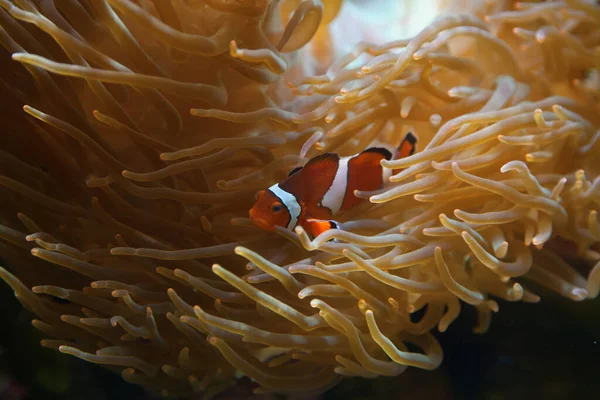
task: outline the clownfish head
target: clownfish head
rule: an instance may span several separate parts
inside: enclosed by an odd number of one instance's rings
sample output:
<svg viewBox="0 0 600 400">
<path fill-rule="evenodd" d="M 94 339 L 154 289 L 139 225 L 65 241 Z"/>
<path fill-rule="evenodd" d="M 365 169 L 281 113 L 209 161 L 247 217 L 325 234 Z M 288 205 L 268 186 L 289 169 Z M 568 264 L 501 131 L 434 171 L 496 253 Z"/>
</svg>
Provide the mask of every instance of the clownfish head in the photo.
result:
<svg viewBox="0 0 600 400">
<path fill-rule="evenodd" d="M 250 220 L 257 226 L 265 230 L 274 231 L 276 226 L 288 227 L 290 219 L 290 214 L 288 208 L 281 201 L 278 197 L 269 190 L 260 190 L 256 195 L 256 202 L 249 212 Z"/>
</svg>

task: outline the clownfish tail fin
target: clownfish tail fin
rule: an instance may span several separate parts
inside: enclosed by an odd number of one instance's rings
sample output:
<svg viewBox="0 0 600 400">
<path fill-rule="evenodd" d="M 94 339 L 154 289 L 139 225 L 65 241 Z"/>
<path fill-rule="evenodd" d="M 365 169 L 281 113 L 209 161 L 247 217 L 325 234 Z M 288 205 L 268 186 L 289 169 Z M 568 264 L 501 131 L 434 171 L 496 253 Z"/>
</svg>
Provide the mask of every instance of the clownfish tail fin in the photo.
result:
<svg viewBox="0 0 600 400">
<path fill-rule="evenodd" d="M 398 147 L 394 159 L 399 159 L 404 158 L 410 156 L 415 153 L 417 138 L 410 132 L 408 132 Z M 394 175 L 400 172 L 400 169 L 395 169 L 391 171 L 393 175 Z"/>
<path fill-rule="evenodd" d="M 408 132 L 398 147 L 396 155 L 393 159 L 399 159 L 404 158 L 410 156 L 415 153 L 417 138 L 410 132 Z"/>
</svg>

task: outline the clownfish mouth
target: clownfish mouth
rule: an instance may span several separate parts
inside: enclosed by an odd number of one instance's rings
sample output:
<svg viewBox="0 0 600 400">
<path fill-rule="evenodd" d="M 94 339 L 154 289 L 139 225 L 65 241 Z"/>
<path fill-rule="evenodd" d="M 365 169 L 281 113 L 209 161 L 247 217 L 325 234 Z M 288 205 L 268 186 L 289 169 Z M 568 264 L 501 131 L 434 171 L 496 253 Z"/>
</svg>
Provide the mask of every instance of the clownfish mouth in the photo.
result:
<svg viewBox="0 0 600 400">
<path fill-rule="evenodd" d="M 265 219 L 257 215 L 255 211 L 254 210 L 250 210 L 250 219 L 253 224 L 258 227 L 265 230 L 272 231 L 274 230 L 274 226 L 273 228 L 270 223 Z"/>
</svg>

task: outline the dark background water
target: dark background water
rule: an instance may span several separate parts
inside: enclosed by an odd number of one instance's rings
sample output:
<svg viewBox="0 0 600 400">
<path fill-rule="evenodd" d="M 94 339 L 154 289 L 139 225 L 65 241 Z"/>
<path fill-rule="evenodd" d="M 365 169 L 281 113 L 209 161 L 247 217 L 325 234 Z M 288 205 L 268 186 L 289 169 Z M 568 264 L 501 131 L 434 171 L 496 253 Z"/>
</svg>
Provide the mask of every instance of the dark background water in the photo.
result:
<svg viewBox="0 0 600 400">
<path fill-rule="evenodd" d="M 544 296 L 539 304 L 500 302 L 500 312 L 494 315 L 490 329 L 484 336 L 471 333 L 476 316 L 473 308 L 465 305 L 460 316 L 445 333 L 436 335 L 444 350 L 444 362 L 438 370 L 426 371 L 410 368 L 402 376 L 373 379 L 349 379 L 318 398 L 347 400 L 382 399 L 548 399 L 600 398 L 600 299 L 577 303 L 549 293 L 539 293 Z M 31 315 L 22 310 L 7 285 L 0 282 L 0 400 L 56 400 L 152 399 L 140 388 L 126 383 L 117 375 L 97 366 L 40 346 L 38 341 L 43 337 L 30 325 Z M 247 398 L 243 383 L 239 387 L 220 397 L 230 399 Z"/>
</svg>

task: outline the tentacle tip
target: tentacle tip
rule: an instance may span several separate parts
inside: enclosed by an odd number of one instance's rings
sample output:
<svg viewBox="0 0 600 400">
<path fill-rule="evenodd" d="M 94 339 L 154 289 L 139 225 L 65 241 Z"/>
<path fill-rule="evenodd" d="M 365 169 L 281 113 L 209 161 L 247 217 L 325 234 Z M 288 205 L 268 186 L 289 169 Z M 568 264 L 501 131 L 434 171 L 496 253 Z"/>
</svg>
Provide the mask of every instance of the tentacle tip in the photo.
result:
<svg viewBox="0 0 600 400">
<path fill-rule="evenodd" d="M 380 203 L 382 202 L 378 196 L 372 196 L 368 198 L 368 200 L 370 203 L 374 203 L 375 204 Z"/>
<path fill-rule="evenodd" d="M 535 246 L 537 246 L 543 244 L 545 241 L 542 239 L 540 239 L 536 237 L 535 236 L 532 240 L 532 244 Z"/>
<path fill-rule="evenodd" d="M 547 35 L 542 31 L 538 31 L 537 33 L 536 31 L 535 37 L 536 41 L 541 44 L 545 42 L 547 39 Z"/>
<path fill-rule="evenodd" d="M 238 255 L 242 255 L 244 253 L 245 249 L 243 246 L 236 246 L 234 249 L 234 253 Z"/>
<path fill-rule="evenodd" d="M 288 271 L 290 274 L 294 274 L 294 273 L 298 272 L 298 266 L 290 266 L 288 269 Z"/>
<path fill-rule="evenodd" d="M 215 346 L 216 346 L 218 342 L 218 338 L 217 338 L 213 336 L 207 336 L 206 340 L 208 344 Z"/>
<path fill-rule="evenodd" d="M 581 301 L 587 298 L 588 294 L 588 292 L 586 289 L 580 288 L 576 288 L 571 291 L 571 292 L 575 301 Z"/>
</svg>

